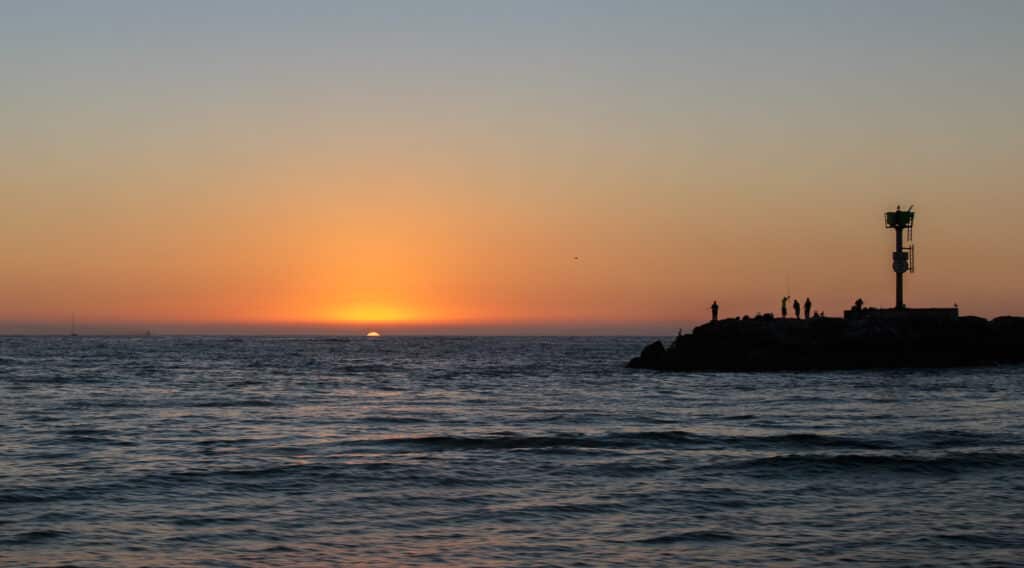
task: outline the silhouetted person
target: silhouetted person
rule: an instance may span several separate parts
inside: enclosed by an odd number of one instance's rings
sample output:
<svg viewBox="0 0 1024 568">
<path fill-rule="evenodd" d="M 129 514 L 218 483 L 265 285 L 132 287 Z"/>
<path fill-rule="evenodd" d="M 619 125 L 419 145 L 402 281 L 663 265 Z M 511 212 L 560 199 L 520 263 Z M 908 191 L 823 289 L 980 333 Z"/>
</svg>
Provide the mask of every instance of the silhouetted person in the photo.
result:
<svg viewBox="0 0 1024 568">
<path fill-rule="evenodd" d="M 795 319 L 799 320 L 800 318 L 800 304 L 798 300 L 794 299 L 793 302 L 794 315 Z"/>
<path fill-rule="evenodd" d="M 854 310 L 859 312 L 863 309 L 863 305 L 864 303 L 862 299 L 858 298 L 855 302 L 854 306 Z"/>
<path fill-rule="evenodd" d="M 790 296 L 786 296 L 782 298 L 781 303 L 781 316 L 784 320 L 787 316 L 787 304 Z"/>
<path fill-rule="evenodd" d="M 712 321 L 717 323 L 718 319 L 718 315 L 719 307 L 717 303 L 717 301 L 714 301 L 710 308 L 712 312 Z"/>
<path fill-rule="evenodd" d="M 812 303 L 809 297 L 805 299 L 804 308 L 804 315 L 805 319 L 809 319 L 811 316 Z"/>
</svg>

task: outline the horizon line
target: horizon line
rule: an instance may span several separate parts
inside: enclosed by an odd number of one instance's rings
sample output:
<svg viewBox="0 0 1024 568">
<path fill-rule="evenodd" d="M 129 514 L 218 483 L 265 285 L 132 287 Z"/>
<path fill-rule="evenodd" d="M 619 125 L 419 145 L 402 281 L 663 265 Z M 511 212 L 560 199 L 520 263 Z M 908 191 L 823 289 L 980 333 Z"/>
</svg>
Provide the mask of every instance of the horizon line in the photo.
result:
<svg viewBox="0 0 1024 568">
<path fill-rule="evenodd" d="M 705 322 L 659 320 L 626 322 L 604 321 L 576 322 L 571 321 L 459 323 L 371 323 L 255 322 L 100 322 L 89 324 L 78 323 L 75 330 L 78 336 L 144 336 L 148 334 L 162 336 L 342 336 L 358 337 L 375 330 L 383 335 L 424 336 L 650 336 L 670 335 L 680 329 L 688 331 Z M 59 323 L 49 322 L 0 321 L 0 336 L 71 336 L 71 329 Z"/>
</svg>

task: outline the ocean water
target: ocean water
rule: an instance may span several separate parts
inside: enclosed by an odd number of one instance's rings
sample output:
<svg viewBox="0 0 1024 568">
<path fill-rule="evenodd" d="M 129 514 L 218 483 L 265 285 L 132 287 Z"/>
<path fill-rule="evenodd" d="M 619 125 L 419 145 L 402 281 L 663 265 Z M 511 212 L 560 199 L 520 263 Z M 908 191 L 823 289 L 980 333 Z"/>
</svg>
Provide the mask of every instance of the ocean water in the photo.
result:
<svg viewBox="0 0 1024 568">
<path fill-rule="evenodd" d="M 681 565 L 816 566 L 863 564 L 1008 566 L 1024 564 L 1024 367 L 784 374 L 665 374 L 622 367 L 649 341 L 644 338 L 91 338 L 7 338 L 0 338 L 0 566 L 203 566 L 456 565 L 489 566 Z"/>
</svg>

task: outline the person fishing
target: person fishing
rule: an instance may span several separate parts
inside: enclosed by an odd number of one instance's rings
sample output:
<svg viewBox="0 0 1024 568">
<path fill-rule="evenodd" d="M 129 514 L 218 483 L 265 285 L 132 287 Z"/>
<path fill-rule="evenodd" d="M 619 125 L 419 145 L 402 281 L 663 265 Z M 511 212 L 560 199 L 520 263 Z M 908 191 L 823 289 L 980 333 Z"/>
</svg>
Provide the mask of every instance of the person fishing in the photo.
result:
<svg viewBox="0 0 1024 568">
<path fill-rule="evenodd" d="M 710 308 L 712 312 L 712 321 L 717 323 L 718 319 L 718 315 L 719 307 L 716 299 L 713 303 Z"/>
<path fill-rule="evenodd" d="M 784 296 L 781 301 L 781 316 L 784 320 L 787 316 L 787 307 L 789 296 Z"/>
<path fill-rule="evenodd" d="M 800 305 L 799 300 L 795 299 L 794 298 L 793 303 L 794 315 L 795 319 L 799 320 L 800 318 Z"/>
</svg>

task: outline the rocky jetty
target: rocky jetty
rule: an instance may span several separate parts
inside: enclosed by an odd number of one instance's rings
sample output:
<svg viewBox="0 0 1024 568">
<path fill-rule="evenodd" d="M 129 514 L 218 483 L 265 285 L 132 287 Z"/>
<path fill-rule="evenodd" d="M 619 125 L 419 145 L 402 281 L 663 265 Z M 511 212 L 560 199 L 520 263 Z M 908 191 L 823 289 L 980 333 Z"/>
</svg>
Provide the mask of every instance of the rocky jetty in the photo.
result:
<svg viewBox="0 0 1024 568">
<path fill-rule="evenodd" d="M 770 316 L 716 321 L 695 328 L 692 333 L 678 336 L 667 348 L 659 341 L 646 346 L 640 355 L 629 362 L 628 367 L 675 371 L 771 371 L 919 367 L 943 367 L 1024 362 L 1024 318 L 1004 316 L 990 321 L 972 316 L 960 317 L 955 310 L 871 310 L 847 311 L 845 318 L 778 319 Z"/>
</svg>

